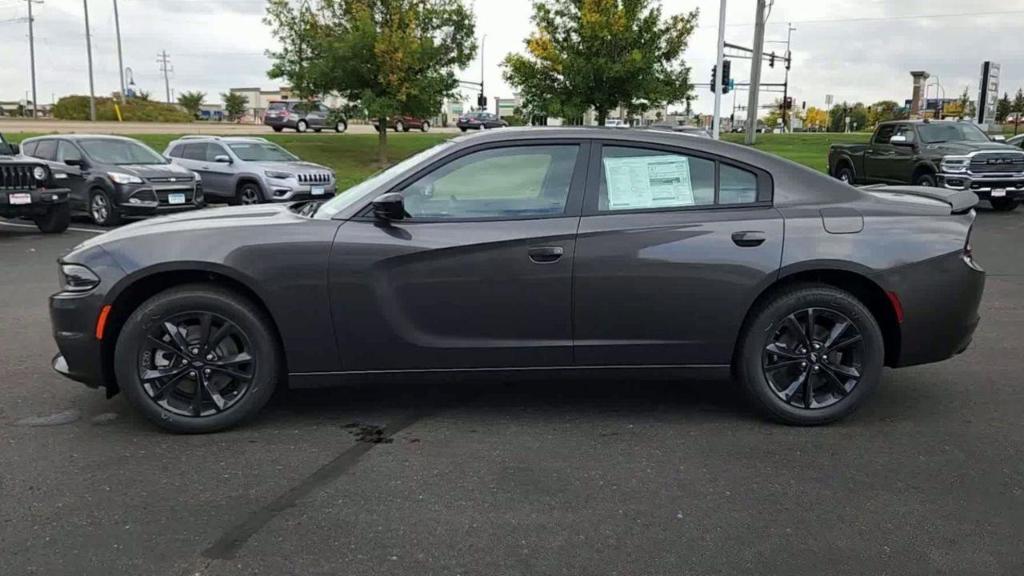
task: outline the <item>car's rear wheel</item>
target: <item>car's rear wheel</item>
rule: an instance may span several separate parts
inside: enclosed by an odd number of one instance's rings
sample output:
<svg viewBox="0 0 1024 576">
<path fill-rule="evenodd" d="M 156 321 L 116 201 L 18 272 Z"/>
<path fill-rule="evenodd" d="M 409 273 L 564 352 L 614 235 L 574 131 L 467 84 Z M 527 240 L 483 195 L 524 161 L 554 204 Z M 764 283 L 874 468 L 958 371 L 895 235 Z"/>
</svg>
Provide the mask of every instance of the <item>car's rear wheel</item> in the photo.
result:
<svg viewBox="0 0 1024 576">
<path fill-rule="evenodd" d="M 70 223 L 70 208 L 69 204 L 65 202 L 51 207 L 44 215 L 35 217 L 34 221 L 38 229 L 44 233 L 62 233 L 67 229 Z"/>
<path fill-rule="evenodd" d="M 780 293 L 766 300 L 754 310 L 741 335 L 734 366 L 737 377 L 755 406 L 772 419 L 792 425 L 815 425 L 829 423 L 851 414 L 868 398 L 878 385 L 884 361 L 884 341 L 877 322 L 869 310 L 850 293 L 826 285 L 804 285 Z"/>
<path fill-rule="evenodd" d="M 123 219 L 107 193 L 101 189 L 95 189 L 90 193 L 89 213 L 94 223 L 98 225 L 106 227 L 119 225 Z"/>
<path fill-rule="evenodd" d="M 421 126 L 421 131 L 425 133 L 425 132 L 429 132 L 430 128 L 430 123 L 426 121 L 424 121 Z"/>
<path fill-rule="evenodd" d="M 262 195 L 259 186 L 251 182 L 245 182 L 240 184 L 236 193 L 234 204 L 239 205 L 254 205 L 262 202 Z"/>
<path fill-rule="evenodd" d="M 234 426 L 255 415 L 270 398 L 279 376 L 279 352 L 270 321 L 256 305 L 241 295 L 215 286 L 189 285 L 157 294 L 137 308 L 125 323 L 116 343 L 115 368 L 119 385 L 132 405 L 152 422 L 168 430 L 183 433 L 213 432 Z"/>
<path fill-rule="evenodd" d="M 848 184 L 853 184 L 855 178 L 853 169 L 847 165 L 844 165 L 839 167 L 836 171 L 836 178 Z"/>
<path fill-rule="evenodd" d="M 274 132 L 275 132 L 279 133 L 283 131 L 283 127 L 279 126 L 273 126 L 272 128 Z"/>
<path fill-rule="evenodd" d="M 936 180 L 935 175 L 927 172 L 922 172 L 915 176 L 914 181 L 914 185 L 918 186 L 927 187 L 936 187 Z"/>
<path fill-rule="evenodd" d="M 465 127 L 460 127 L 461 132 L 466 133 L 468 129 Z"/>
<path fill-rule="evenodd" d="M 343 133 L 347 131 L 347 123 L 343 121 L 338 121 L 335 125 L 334 129 L 336 133 Z"/>
<path fill-rule="evenodd" d="M 303 120 L 299 120 L 296 126 L 296 131 L 300 133 L 305 133 L 308 129 L 308 125 L 307 121 Z"/>
<path fill-rule="evenodd" d="M 1019 203 L 1019 201 L 1015 199 L 1003 198 L 991 198 L 990 203 L 993 209 L 1001 212 L 1012 211 L 1016 209 Z"/>
</svg>

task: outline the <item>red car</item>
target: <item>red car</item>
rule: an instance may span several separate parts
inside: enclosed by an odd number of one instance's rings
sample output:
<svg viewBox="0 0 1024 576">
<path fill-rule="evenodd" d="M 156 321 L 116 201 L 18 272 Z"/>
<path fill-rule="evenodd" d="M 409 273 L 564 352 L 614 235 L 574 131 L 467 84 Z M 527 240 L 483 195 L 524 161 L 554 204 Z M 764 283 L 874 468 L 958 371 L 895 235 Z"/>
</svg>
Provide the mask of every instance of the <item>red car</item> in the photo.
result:
<svg viewBox="0 0 1024 576">
<path fill-rule="evenodd" d="M 388 128 L 393 129 L 397 132 L 407 132 L 413 129 L 418 129 L 427 133 L 430 129 L 430 121 L 412 116 L 396 116 L 388 119 L 387 124 Z M 379 131 L 380 129 L 379 120 L 374 120 L 373 125 Z"/>
</svg>

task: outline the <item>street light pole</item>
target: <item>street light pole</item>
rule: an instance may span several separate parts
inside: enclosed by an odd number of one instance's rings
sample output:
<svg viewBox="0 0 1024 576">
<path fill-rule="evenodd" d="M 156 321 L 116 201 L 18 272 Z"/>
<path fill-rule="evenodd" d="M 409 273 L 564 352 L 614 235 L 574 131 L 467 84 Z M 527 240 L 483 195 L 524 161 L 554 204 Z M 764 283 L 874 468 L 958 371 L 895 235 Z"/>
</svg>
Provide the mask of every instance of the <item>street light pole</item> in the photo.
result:
<svg viewBox="0 0 1024 576">
<path fill-rule="evenodd" d="M 484 34 L 481 40 L 481 49 L 480 53 L 481 65 L 480 97 L 481 102 L 486 96 L 484 84 L 485 80 L 484 77 L 485 71 L 484 61 L 485 51 L 484 53 L 487 34 Z M 484 111 L 486 111 L 486 107 L 485 105 Z"/>
<path fill-rule="evenodd" d="M 721 0 L 717 43 L 716 46 L 716 53 L 717 63 L 713 80 L 712 91 L 714 95 L 713 138 L 717 140 L 720 138 L 721 119 L 721 115 L 720 111 L 723 87 L 724 59 L 725 26 L 726 18 L 726 4 L 727 0 Z"/>
<path fill-rule="evenodd" d="M 751 65 L 750 90 L 748 95 L 747 120 L 745 143 L 752 146 L 756 140 L 758 102 L 764 45 L 766 0 L 757 0 L 755 21 L 754 42 Z"/>
<path fill-rule="evenodd" d="M 788 78 L 791 65 L 791 52 L 790 47 L 792 31 L 796 30 L 789 22 L 786 45 L 787 47 L 786 54 L 785 69 L 785 75 L 783 91 L 783 123 L 784 131 L 792 133 L 792 125 L 791 118 L 788 106 Z"/>
<path fill-rule="evenodd" d="M 90 90 L 90 120 L 94 122 L 96 119 L 95 92 L 94 87 L 93 64 L 91 46 L 91 33 L 89 23 L 88 0 L 83 0 L 85 19 L 88 63 Z"/>
<path fill-rule="evenodd" d="M 36 70 L 35 66 L 34 45 L 34 28 L 33 3 L 42 3 L 42 0 L 27 0 L 28 10 L 29 37 L 30 43 L 30 51 L 32 94 L 32 116 L 34 120 L 38 118 L 37 105 Z"/>
<path fill-rule="evenodd" d="M 124 75 L 124 67 L 122 53 L 122 46 L 119 19 L 118 4 L 117 0 L 113 0 L 114 16 L 117 41 L 119 72 L 121 95 L 121 103 L 123 106 L 126 102 Z"/>
</svg>

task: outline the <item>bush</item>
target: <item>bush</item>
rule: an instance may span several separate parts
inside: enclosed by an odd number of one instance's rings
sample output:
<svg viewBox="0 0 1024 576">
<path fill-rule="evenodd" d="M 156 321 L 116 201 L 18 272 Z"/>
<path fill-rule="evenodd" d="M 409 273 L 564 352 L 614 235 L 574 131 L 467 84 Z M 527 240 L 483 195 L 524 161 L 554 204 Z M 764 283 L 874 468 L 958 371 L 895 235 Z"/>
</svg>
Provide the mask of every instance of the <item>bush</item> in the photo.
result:
<svg viewBox="0 0 1024 576">
<path fill-rule="evenodd" d="M 174 105 L 137 99 L 130 99 L 123 105 L 111 98 L 100 97 L 96 99 L 96 120 L 101 121 L 117 121 L 117 115 L 114 108 L 115 103 L 120 106 L 122 118 L 127 122 L 190 122 L 194 119 L 186 112 Z M 53 114 L 55 118 L 65 120 L 89 120 L 89 97 L 76 95 L 63 97 L 54 105 Z"/>
</svg>

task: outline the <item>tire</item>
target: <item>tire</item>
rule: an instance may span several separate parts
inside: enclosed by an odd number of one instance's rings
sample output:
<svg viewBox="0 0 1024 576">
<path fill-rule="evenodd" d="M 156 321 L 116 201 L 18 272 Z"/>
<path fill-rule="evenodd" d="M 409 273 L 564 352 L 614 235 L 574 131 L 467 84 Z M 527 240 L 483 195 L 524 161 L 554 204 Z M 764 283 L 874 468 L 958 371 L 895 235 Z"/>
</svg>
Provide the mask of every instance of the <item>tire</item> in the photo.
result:
<svg viewBox="0 0 1024 576">
<path fill-rule="evenodd" d="M 924 172 L 915 176 L 914 181 L 914 186 L 932 187 L 936 187 L 936 179 L 934 175 L 928 172 Z"/>
<path fill-rule="evenodd" d="M 421 132 L 427 133 L 430 129 L 430 123 L 426 121 L 424 121 L 421 125 Z"/>
<path fill-rule="evenodd" d="M 320 133 L 322 132 L 322 128 L 316 128 L 315 127 L 314 132 L 319 134 Z"/>
<path fill-rule="evenodd" d="M 296 129 L 297 133 L 303 133 L 307 132 L 308 128 L 308 124 L 306 120 L 299 120 L 296 125 Z"/>
<path fill-rule="evenodd" d="M 1015 210 L 1019 204 L 1018 200 L 1006 198 L 990 198 L 989 201 L 994 211 L 1007 212 Z"/>
<path fill-rule="evenodd" d="M 279 126 L 273 126 L 272 128 L 274 132 L 279 133 L 283 131 L 283 127 Z"/>
<path fill-rule="evenodd" d="M 115 370 L 119 386 L 131 404 L 149 420 L 158 426 L 175 433 L 209 433 L 233 427 L 255 416 L 271 397 L 280 375 L 280 352 L 270 319 L 256 305 L 240 294 L 211 285 L 193 284 L 171 289 L 149 298 L 131 314 L 120 333 L 115 347 Z M 203 341 L 203 318 L 208 318 L 210 328 L 206 333 L 207 341 L 222 336 L 206 350 Z M 155 372 L 163 372 L 166 376 L 156 376 Z M 240 360 L 247 353 L 249 361 Z M 199 395 L 197 409 L 196 391 Z"/>
<path fill-rule="evenodd" d="M 122 217 L 106 192 L 101 189 L 95 189 L 90 193 L 89 210 L 89 214 L 95 224 L 106 227 L 118 226 L 122 221 Z"/>
<path fill-rule="evenodd" d="M 465 127 L 460 127 L 461 132 L 465 133 L 466 131 L 467 133 L 467 128 Z"/>
<path fill-rule="evenodd" d="M 836 170 L 836 178 L 853 186 L 855 179 L 855 174 L 853 170 L 850 166 L 844 164 Z"/>
<path fill-rule="evenodd" d="M 253 205 L 263 203 L 262 193 L 258 185 L 252 182 L 242 182 L 238 187 L 232 202 L 235 205 Z"/>
<path fill-rule="evenodd" d="M 396 121 L 394 127 L 396 133 L 400 132 L 404 132 L 407 131 L 402 121 Z"/>
<path fill-rule="evenodd" d="M 66 202 L 52 207 L 45 215 L 35 217 L 34 221 L 39 230 L 44 233 L 51 234 L 62 233 L 67 229 L 70 223 L 70 217 L 71 213 L 69 204 Z"/>
<path fill-rule="evenodd" d="M 766 299 L 751 314 L 741 334 L 733 367 L 736 376 L 754 407 L 773 420 L 790 425 L 819 425 L 829 423 L 850 415 L 867 400 L 879 384 L 885 355 L 883 336 L 877 322 L 867 307 L 849 293 L 827 285 L 807 284 L 788 289 Z M 813 318 L 815 346 L 801 349 L 808 318 Z M 849 323 L 846 329 L 836 335 L 832 343 L 833 351 L 822 353 L 829 345 L 830 334 L 845 321 Z M 811 383 L 811 393 L 808 399 L 806 381 Z"/>
<path fill-rule="evenodd" d="M 347 130 L 347 123 L 343 121 L 338 121 L 335 125 L 334 129 L 336 133 L 345 133 Z"/>
</svg>

